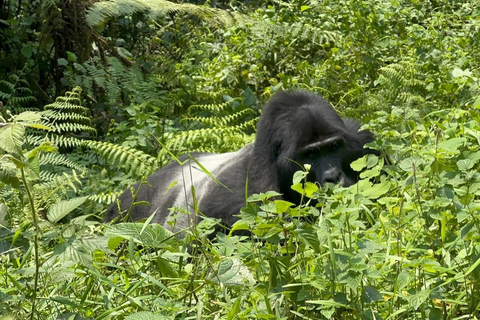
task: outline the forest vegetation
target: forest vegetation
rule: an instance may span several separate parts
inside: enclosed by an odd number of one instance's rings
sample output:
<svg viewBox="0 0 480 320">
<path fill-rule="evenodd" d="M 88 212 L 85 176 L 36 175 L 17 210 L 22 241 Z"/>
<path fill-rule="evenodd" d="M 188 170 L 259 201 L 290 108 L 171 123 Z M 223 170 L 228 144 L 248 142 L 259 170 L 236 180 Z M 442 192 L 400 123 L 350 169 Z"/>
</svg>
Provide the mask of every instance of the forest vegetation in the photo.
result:
<svg viewBox="0 0 480 320">
<path fill-rule="evenodd" d="M 480 3 L 475 0 L 322 0 L 261 1 L 71 0 L 0 0 L 0 320 L 32 319 L 480 319 Z M 149 220 L 113 224 L 102 222 L 106 208 L 121 192 L 183 154 L 198 151 L 222 153 L 236 150 L 255 140 L 255 127 L 264 105 L 275 92 L 289 89 L 309 90 L 320 94 L 343 116 L 358 119 L 377 136 L 371 147 L 389 155 L 388 166 L 378 157 L 364 157 L 352 165 L 362 171 L 362 180 L 348 188 L 302 184 L 302 171 L 292 183 L 294 188 L 319 204 L 293 207 L 270 192 L 251 196 L 238 217 L 251 234 L 214 233 L 219 221 L 206 218 L 182 239 Z"/>
</svg>

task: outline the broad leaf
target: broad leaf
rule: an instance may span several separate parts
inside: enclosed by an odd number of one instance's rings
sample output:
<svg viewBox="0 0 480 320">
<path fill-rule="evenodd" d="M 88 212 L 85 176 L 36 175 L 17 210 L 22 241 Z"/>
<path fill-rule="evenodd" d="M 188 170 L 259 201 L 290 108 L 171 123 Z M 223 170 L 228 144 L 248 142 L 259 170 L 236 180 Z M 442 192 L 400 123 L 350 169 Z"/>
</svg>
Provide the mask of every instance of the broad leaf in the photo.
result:
<svg viewBox="0 0 480 320">
<path fill-rule="evenodd" d="M 47 214 L 47 218 L 50 222 L 55 223 L 63 218 L 75 209 L 84 203 L 88 197 L 78 197 L 80 198 L 75 198 L 68 200 L 63 200 L 55 204 L 50 207 Z"/>
</svg>

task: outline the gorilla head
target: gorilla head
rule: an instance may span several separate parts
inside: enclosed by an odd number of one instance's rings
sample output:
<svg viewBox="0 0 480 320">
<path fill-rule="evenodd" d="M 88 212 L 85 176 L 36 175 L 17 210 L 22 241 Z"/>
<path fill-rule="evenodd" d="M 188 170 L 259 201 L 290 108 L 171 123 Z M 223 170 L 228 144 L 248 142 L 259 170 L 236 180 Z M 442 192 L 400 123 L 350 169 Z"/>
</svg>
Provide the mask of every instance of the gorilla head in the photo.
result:
<svg viewBox="0 0 480 320">
<path fill-rule="evenodd" d="M 376 150 L 365 149 L 364 144 L 374 140 L 373 134 L 367 130 L 359 131 L 360 125 L 355 121 L 341 118 L 329 104 L 316 94 L 302 91 L 278 92 L 266 105 L 257 127 L 257 138 L 253 145 L 248 145 L 235 152 L 220 154 L 197 153 L 192 155 L 211 175 L 195 168 L 196 164 L 192 160 L 183 166 L 173 163 L 163 168 L 148 178 L 149 185 L 136 185 L 140 188 L 134 202 L 147 202 L 151 205 L 133 206 L 129 216 L 134 220 L 145 218 L 156 212 L 152 222 L 157 222 L 176 231 L 191 226 L 197 217 L 196 210 L 207 216 L 221 219 L 224 224 L 231 225 L 236 220 L 235 216 L 245 204 L 245 194 L 261 193 L 271 190 L 281 193 L 284 200 L 300 204 L 301 195 L 291 189 L 293 174 L 306 164 L 312 165 L 307 180 L 321 184 L 330 183 L 348 186 L 358 181 L 358 174 L 350 168 L 351 162 L 369 153 L 379 154 Z M 106 211 L 105 220 L 111 220 L 119 215 L 118 207 L 123 214 L 129 207 L 132 200 L 131 190 L 127 190 L 119 197 L 120 205 L 114 204 Z M 170 221 L 172 214 L 180 211 L 188 213 L 176 218 L 174 226 Z M 197 206 L 194 211 L 192 187 L 194 187 Z"/>
<path fill-rule="evenodd" d="M 358 180 L 359 173 L 351 169 L 350 163 L 368 153 L 380 154 L 376 151 L 371 149 L 364 149 L 364 144 L 374 140 L 373 134 L 367 130 L 359 131 L 361 125 L 354 120 L 342 119 L 324 99 L 312 93 L 302 91 L 278 92 L 265 107 L 257 129 L 257 137 L 254 150 L 255 158 L 266 160 L 268 151 L 268 163 L 275 168 L 278 187 L 286 200 L 296 203 L 300 201 L 301 196 L 291 188 L 293 174 L 301 169 L 299 165 L 310 164 L 311 168 L 308 178 L 311 182 L 340 184 L 345 187 L 352 185 Z"/>
</svg>

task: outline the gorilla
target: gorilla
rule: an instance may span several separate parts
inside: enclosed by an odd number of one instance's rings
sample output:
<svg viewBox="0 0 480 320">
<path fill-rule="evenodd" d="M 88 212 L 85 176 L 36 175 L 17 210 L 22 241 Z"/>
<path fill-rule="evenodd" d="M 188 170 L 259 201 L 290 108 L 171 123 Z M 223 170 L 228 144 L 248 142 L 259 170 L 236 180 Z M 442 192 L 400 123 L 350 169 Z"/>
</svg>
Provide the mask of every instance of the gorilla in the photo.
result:
<svg viewBox="0 0 480 320">
<path fill-rule="evenodd" d="M 186 229 L 198 220 L 198 212 L 206 216 L 220 219 L 224 225 L 230 226 L 239 218 L 235 217 L 246 204 L 246 195 L 274 190 L 282 194 L 282 199 L 299 205 L 302 195 L 291 189 L 293 174 L 307 164 L 311 165 L 307 180 L 321 184 L 330 183 L 339 184 L 345 187 L 354 184 L 360 175 L 350 167 L 351 162 L 369 153 L 378 154 L 378 151 L 364 148 L 365 143 L 374 141 L 374 135 L 368 130 L 360 130 L 359 122 L 349 119 L 342 119 L 329 103 L 314 93 L 302 91 L 283 91 L 275 94 L 265 106 L 257 127 L 257 134 L 255 142 L 244 147 L 237 151 L 223 154 L 195 153 L 181 158 L 183 165 L 173 162 L 147 178 L 148 183 L 137 184 L 134 188 L 136 192 L 135 201 L 142 204 L 132 206 L 132 190 L 126 190 L 106 212 L 105 220 L 110 221 L 121 215 L 130 210 L 129 219 L 136 220 L 144 219 L 155 213 L 152 222 L 158 223 L 175 232 Z M 174 224 L 168 223 L 177 212 Z"/>
</svg>

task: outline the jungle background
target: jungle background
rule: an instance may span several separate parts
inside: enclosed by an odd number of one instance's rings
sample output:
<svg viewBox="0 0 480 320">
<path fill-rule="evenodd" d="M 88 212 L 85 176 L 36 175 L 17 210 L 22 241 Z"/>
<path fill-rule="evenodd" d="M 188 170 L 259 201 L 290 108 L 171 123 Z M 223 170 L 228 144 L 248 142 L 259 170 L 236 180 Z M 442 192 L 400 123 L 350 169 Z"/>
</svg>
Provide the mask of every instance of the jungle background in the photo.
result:
<svg viewBox="0 0 480 320">
<path fill-rule="evenodd" d="M 480 319 L 480 92 L 480 4 L 476 1 L 426 0 L 251 1 L 75 0 L 0 0 L 0 319 Z M 297 207 L 276 199 L 273 192 L 251 196 L 235 228 L 249 230 L 249 236 L 215 233 L 216 219 L 206 219 L 180 240 L 161 226 L 144 222 L 111 224 L 102 222 L 103 212 L 119 193 L 182 154 L 194 151 L 231 152 L 254 140 L 256 124 L 263 105 L 277 90 L 299 89 L 317 92 L 331 103 L 341 115 L 358 119 L 378 137 L 371 146 L 389 155 L 389 164 L 381 157 L 366 157 L 352 164 L 365 178 L 350 188 L 304 184 L 305 171 L 297 173 L 291 187 L 319 203 L 313 208 L 308 201 Z"/>
</svg>

